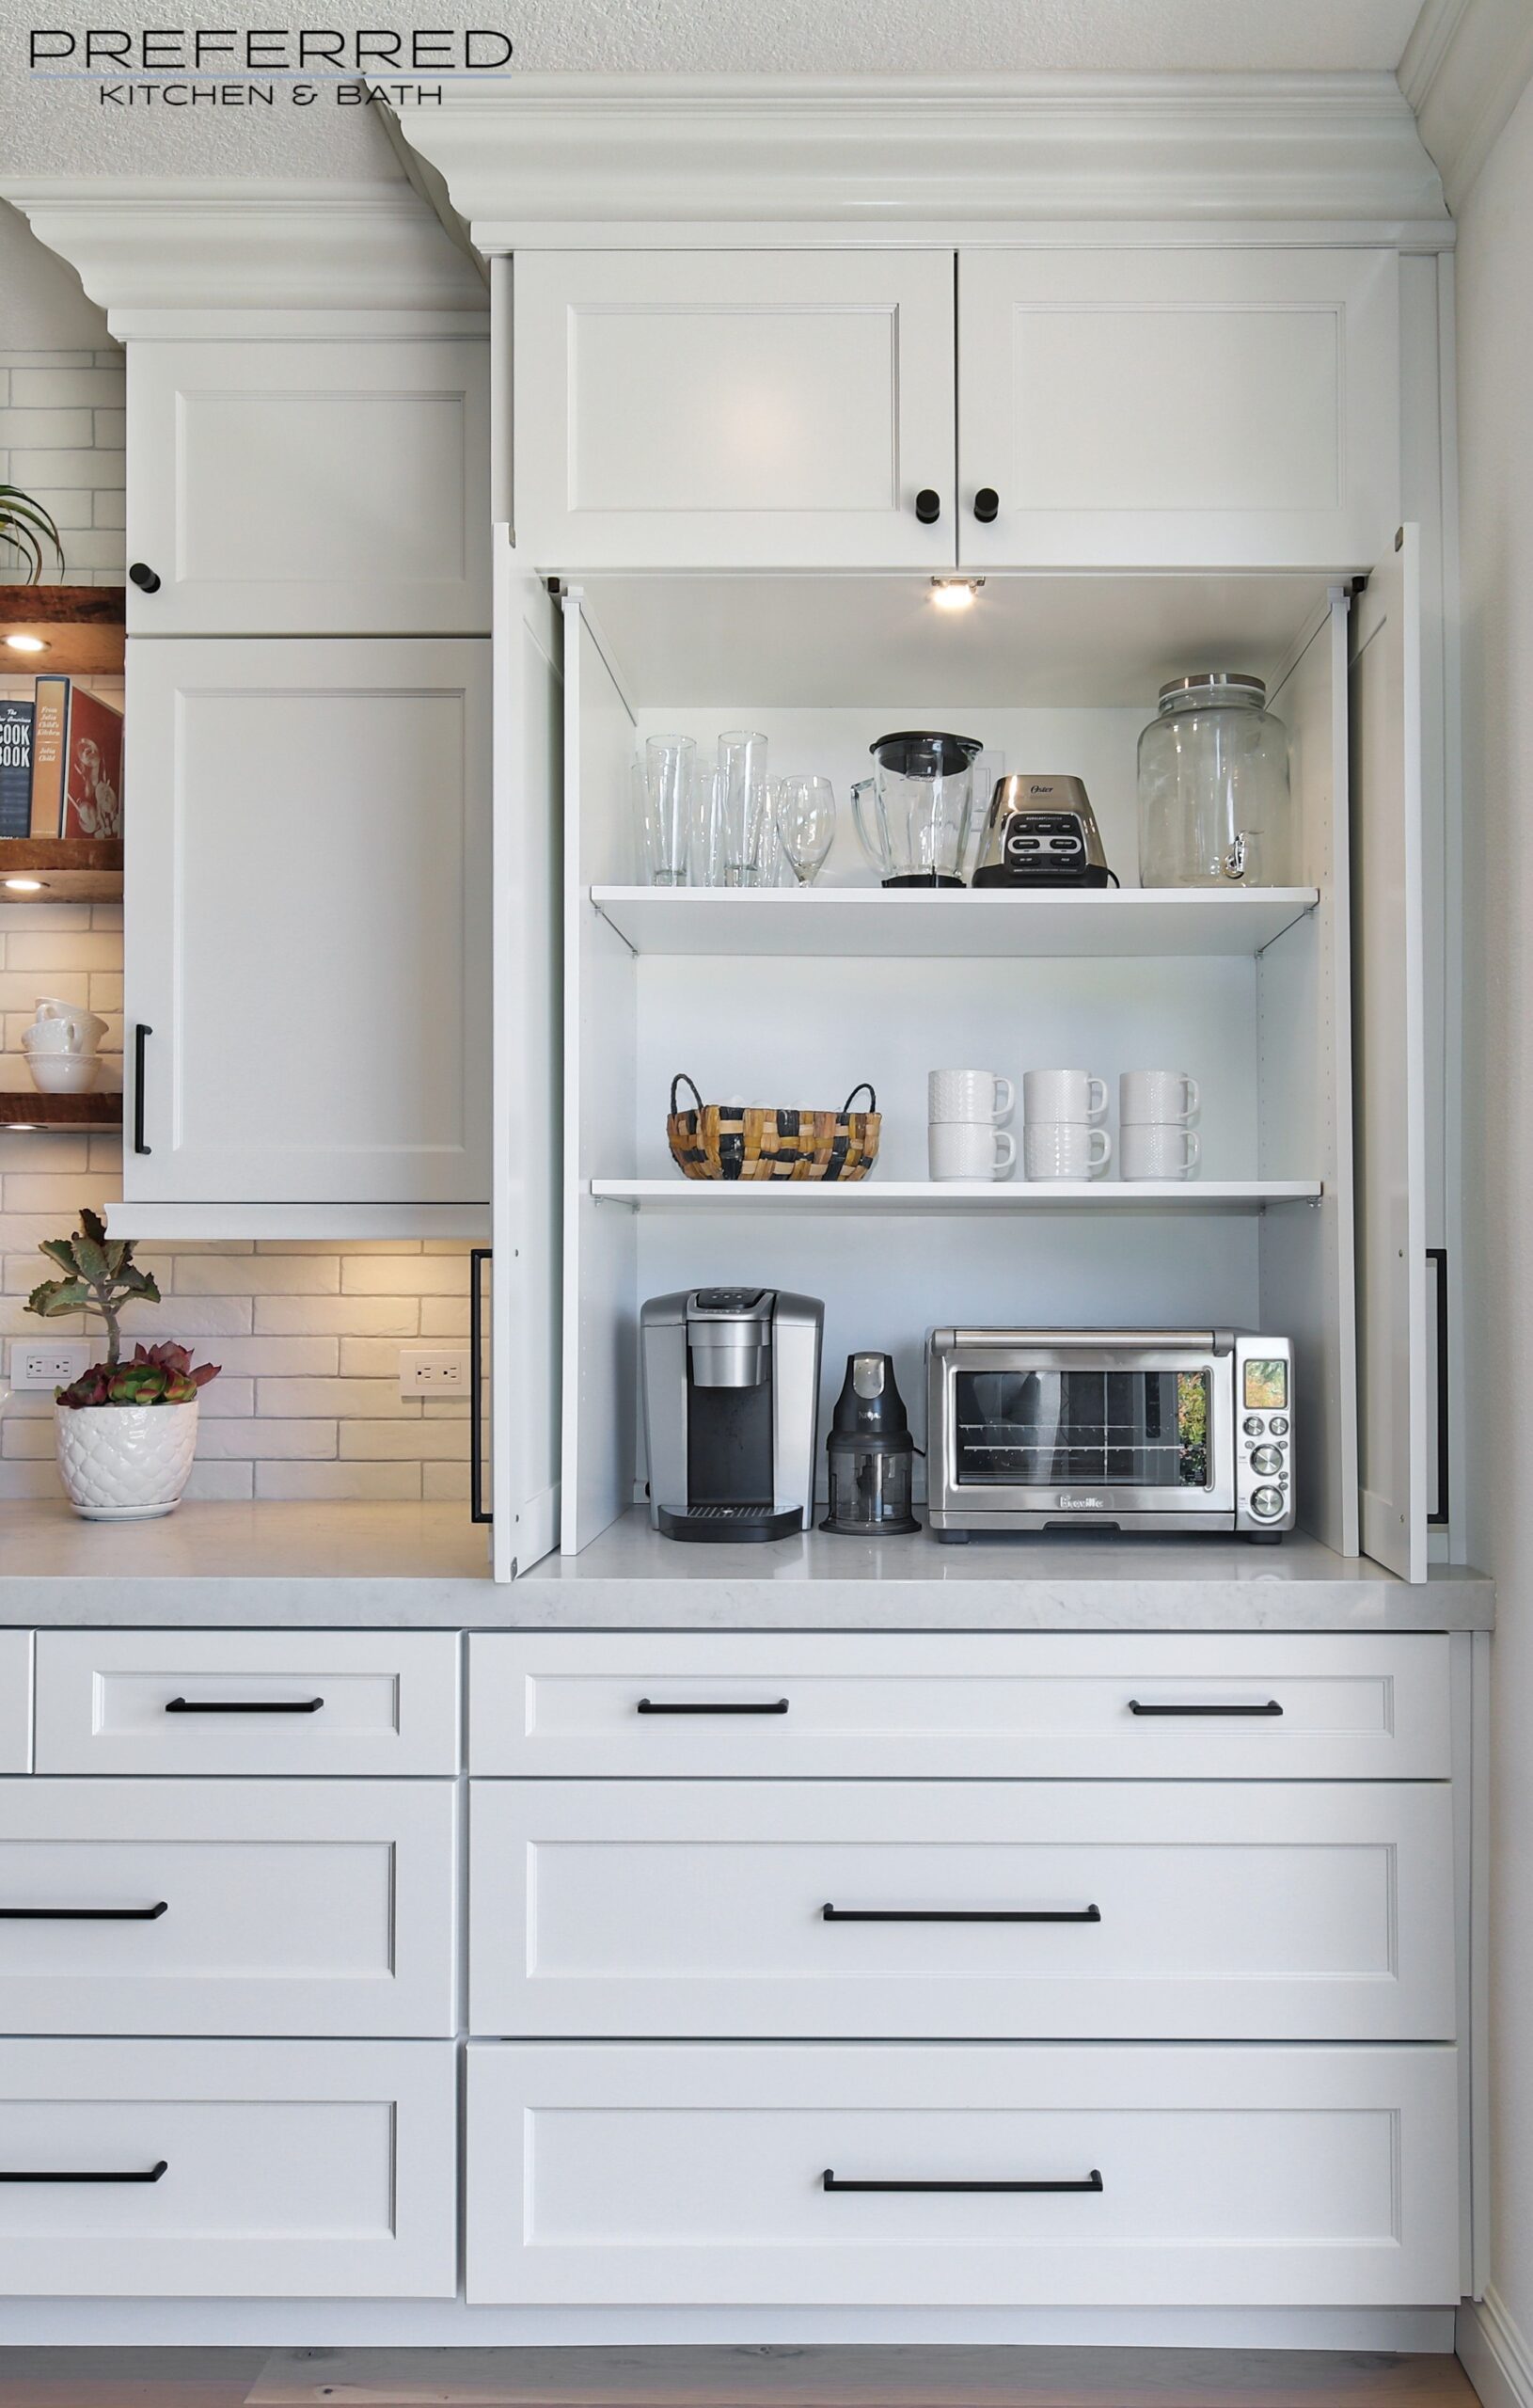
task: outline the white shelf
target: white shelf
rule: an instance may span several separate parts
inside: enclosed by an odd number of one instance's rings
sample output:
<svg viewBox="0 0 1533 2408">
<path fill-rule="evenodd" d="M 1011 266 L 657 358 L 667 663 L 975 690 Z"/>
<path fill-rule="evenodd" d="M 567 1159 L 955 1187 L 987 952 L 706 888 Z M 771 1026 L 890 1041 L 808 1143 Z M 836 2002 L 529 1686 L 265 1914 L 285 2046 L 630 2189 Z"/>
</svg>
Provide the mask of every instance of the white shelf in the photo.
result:
<svg viewBox="0 0 1533 2408">
<path fill-rule="evenodd" d="M 592 902 L 637 955 L 944 958 L 1114 958 L 1256 956 L 1320 902 L 1315 888 L 1095 890 L 1067 893 L 821 887 L 799 892 L 598 886 L 590 889 Z"/>
<path fill-rule="evenodd" d="M 776 1212 L 825 1212 L 853 1215 L 1072 1211 L 1185 1211 L 1229 1213 L 1255 1212 L 1272 1203 L 1317 1200 L 1322 1193 L 1320 1180 L 1203 1180 L 1126 1183 L 1118 1180 L 942 1182 L 868 1180 L 854 1183 L 799 1182 L 693 1181 L 677 1175 L 668 1179 L 593 1180 L 589 1191 L 595 1199 L 646 1209 L 717 1212 L 761 1210 Z"/>
</svg>

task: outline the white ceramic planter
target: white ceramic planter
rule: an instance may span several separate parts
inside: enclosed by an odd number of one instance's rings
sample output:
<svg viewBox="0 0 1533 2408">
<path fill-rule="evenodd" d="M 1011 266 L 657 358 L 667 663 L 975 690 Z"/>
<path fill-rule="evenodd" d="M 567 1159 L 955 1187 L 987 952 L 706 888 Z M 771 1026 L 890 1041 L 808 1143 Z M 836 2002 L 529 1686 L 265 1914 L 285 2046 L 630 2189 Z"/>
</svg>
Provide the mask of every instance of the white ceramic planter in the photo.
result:
<svg viewBox="0 0 1533 2408">
<path fill-rule="evenodd" d="M 195 1401 L 177 1404 L 55 1408 L 56 1459 L 72 1510 L 86 1518 L 118 1521 L 157 1517 L 176 1509 L 191 1471 L 197 1440 L 198 1403 Z"/>
</svg>

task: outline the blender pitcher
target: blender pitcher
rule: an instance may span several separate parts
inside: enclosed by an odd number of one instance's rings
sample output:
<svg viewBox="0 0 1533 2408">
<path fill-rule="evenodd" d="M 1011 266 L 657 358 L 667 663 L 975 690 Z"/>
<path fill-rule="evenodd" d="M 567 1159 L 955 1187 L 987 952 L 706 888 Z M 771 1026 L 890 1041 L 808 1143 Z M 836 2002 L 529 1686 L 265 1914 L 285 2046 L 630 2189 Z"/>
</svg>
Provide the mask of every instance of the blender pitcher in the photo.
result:
<svg viewBox="0 0 1533 2408">
<path fill-rule="evenodd" d="M 882 737 L 868 748 L 877 765 L 877 776 L 855 784 L 850 792 L 854 822 L 866 857 L 886 887 L 960 887 L 973 804 L 973 764 L 983 750 L 981 741 L 941 732 L 904 731 Z"/>
</svg>

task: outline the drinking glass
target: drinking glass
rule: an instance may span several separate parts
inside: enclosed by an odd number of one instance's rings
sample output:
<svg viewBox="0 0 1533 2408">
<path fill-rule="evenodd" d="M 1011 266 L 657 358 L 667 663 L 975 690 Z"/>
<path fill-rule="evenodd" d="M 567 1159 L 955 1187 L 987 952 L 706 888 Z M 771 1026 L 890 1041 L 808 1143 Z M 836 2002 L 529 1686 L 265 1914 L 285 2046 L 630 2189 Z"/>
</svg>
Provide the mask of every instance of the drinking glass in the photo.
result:
<svg viewBox="0 0 1533 2408">
<path fill-rule="evenodd" d="M 639 833 L 640 880 L 661 888 L 686 884 L 688 854 L 693 830 L 695 744 L 691 737 L 661 734 L 646 739 L 642 757 L 634 762 L 635 816 Z"/>
<path fill-rule="evenodd" d="M 830 850 L 835 833 L 836 807 L 832 783 L 822 775 L 783 779 L 775 786 L 775 816 L 778 835 L 798 885 L 813 885 Z"/>
<path fill-rule="evenodd" d="M 716 881 L 727 887 L 752 887 L 771 882 L 763 873 L 773 865 L 776 842 L 766 767 L 767 738 L 758 732 L 740 731 L 722 734 L 718 740 L 718 767 L 715 774 L 712 816 L 717 833 L 717 847 L 711 848 L 719 874 Z"/>
</svg>

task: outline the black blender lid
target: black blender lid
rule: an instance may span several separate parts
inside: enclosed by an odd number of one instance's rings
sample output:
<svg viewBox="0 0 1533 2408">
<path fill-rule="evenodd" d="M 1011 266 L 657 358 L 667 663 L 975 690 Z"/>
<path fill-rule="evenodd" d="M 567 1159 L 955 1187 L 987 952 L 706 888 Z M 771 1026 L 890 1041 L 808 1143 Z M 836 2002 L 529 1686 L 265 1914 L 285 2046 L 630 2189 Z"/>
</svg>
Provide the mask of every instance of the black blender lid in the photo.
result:
<svg viewBox="0 0 1533 2408">
<path fill-rule="evenodd" d="M 868 747 L 871 754 L 883 768 L 896 775 L 917 776 L 956 775 L 969 768 L 984 748 L 982 741 L 940 731 L 899 731 L 879 738 Z"/>
</svg>

